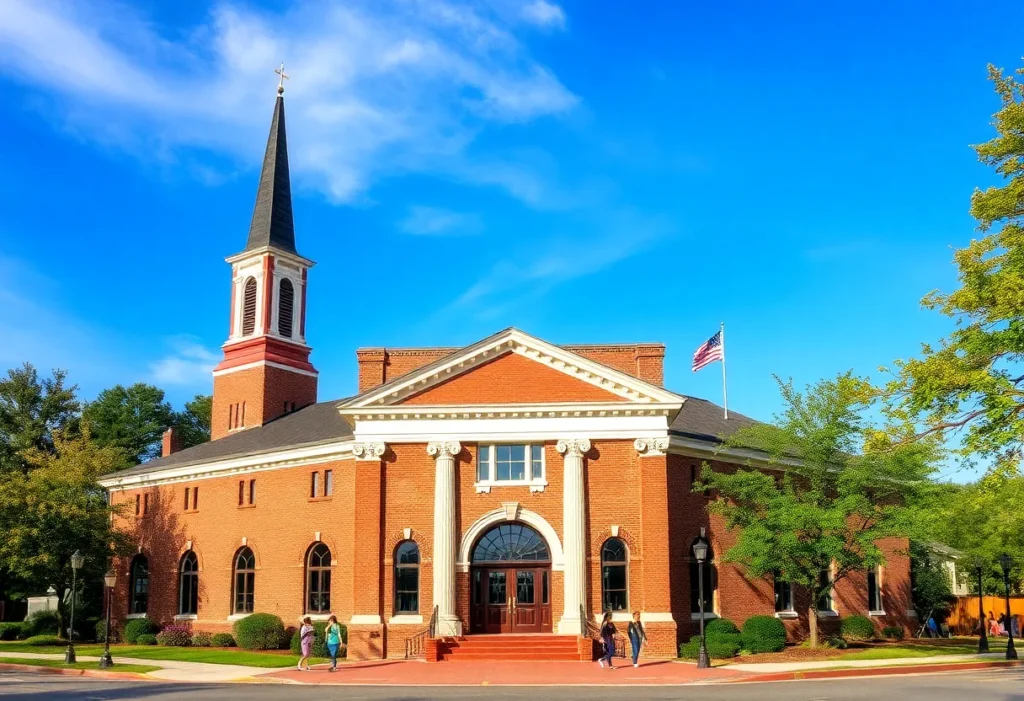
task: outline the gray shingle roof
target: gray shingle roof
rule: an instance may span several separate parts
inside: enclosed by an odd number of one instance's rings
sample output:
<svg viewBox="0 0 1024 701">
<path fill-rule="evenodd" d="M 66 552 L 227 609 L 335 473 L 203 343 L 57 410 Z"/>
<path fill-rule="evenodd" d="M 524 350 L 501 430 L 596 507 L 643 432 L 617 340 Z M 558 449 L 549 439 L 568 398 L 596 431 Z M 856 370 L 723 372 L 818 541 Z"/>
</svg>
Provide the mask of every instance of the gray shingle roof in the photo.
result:
<svg viewBox="0 0 1024 701">
<path fill-rule="evenodd" d="M 722 407 L 707 400 L 687 396 L 682 408 L 670 427 L 670 433 L 684 437 L 699 440 L 718 442 L 739 430 L 760 423 L 756 420 L 730 410 L 728 421 L 724 417 L 724 411 Z"/>
<path fill-rule="evenodd" d="M 270 246 L 289 253 L 296 253 L 289 171 L 283 96 L 277 96 L 252 219 L 246 247 L 246 251 Z"/>
</svg>

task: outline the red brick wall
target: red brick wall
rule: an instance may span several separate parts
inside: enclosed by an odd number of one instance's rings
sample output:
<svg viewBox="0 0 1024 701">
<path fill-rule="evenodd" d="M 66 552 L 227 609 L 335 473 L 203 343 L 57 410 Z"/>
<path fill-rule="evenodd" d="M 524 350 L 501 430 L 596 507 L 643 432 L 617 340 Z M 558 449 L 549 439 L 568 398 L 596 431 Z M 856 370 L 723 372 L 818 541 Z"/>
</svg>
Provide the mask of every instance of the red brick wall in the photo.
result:
<svg viewBox="0 0 1024 701">
<path fill-rule="evenodd" d="M 229 421 L 230 407 L 245 402 L 244 420 L 245 428 L 261 425 L 285 413 L 285 402 L 294 402 L 297 409 L 315 403 L 317 398 L 317 378 L 266 365 L 214 376 L 211 424 L 211 439 L 217 439 L 226 435 L 232 430 Z"/>
</svg>

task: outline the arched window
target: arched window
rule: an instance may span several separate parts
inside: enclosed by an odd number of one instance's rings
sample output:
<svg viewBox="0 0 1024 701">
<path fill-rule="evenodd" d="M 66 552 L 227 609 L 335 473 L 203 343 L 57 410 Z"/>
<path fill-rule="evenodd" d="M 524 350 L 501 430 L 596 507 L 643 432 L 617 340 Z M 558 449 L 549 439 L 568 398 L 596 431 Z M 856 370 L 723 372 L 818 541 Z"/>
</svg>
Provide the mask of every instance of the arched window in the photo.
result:
<svg viewBox="0 0 1024 701">
<path fill-rule="evenodd" d="M 279 288 L 278 323 L 278 329 L 280 336 L 292 338 L 293 328 L 294 290 L 292 282 L 286 278 L 281 280 Z"/>
<path fill-rule="evenodd" d="M 139 554 L 134 557 L 130 564 L 129 609 L 129 614 L 147 614 L 148 600 L 149 578 L 148 562 L 145 556 Z"/>
<path fill-rule="evenodd" d="M 198 561 L 194 552 L 190 550 L 182 557 L 179 568 L 179 615 L 196 615 L 198 604 Z"/>
<path fill-rule="evenodd" d="M 601 552 L 602 592 L 602 603 L 604 611 L 619 611 L 628 610 L 628 576 L 627 572 L 628 552 L 625 544 L 620 538 L 611 538 L 604 542 Z"/>
<path fill-rule="evenodd" d="M 530 527 L 520 523 L 510 522 L 496 526 L 484 534 L 477 543 L 473 551 L 472 558 L 473 562 L 516 562 L 520 561 L 545 562 L 550 561 L 550 555 L 544 539 Z"/>
<path fill-rule="evenodd" d="M 714 612 L 715 604 L 715 593 L 717 589 L 717 569 L 714 563 L 714 553 L 709 543 L 705 562 L 703 566 L 703 576 L 704 612 L 709 613 Z M 691 613 L 700 613 L 701 609 L 699 564 L 692 555 L 692 542 L 689 555 Z"/>
<path fill-rule="evenodd" d="M 244 547 L 237 552 L 234 564 L 234 600 L 233 613 L 240 614 L 254 612 L 254 594 L 255 560 L 253 552 L 249 547 Z"/>
<path fill-rule="evenodd" d="M 394 569 L 395 613 L 419 613 L 419 575 L 420 555 L 418 546 L 415 542 L 407 540 L 399 544 L 395 551 L 394 562 Z"/>
<path fill-rule="evenodd" d="M 329 548 L 321 542 L 316 544 L 310 549 L 307 561 L 307 599 L 306 612 L 311 613 L 325 613 L 331 610 L 330 598 L 331 580 L 331 554 Z"/>
<path fill-rule="evenodd" d="M 257 283 L 254 277 L 249 277 L 246 281 L 244 285 L 242 316 L 242 335 L 245 336 L 253 334 L 255 330 L 257 297 Z"/>
</svg>

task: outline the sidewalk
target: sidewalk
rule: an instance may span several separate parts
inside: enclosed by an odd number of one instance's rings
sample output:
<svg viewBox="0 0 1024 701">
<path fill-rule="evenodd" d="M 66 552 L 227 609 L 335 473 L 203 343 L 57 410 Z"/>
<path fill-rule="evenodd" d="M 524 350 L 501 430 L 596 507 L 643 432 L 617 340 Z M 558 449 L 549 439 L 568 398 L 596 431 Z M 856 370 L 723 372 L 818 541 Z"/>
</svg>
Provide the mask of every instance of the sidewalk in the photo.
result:
<svg viewBox="0 0 1024 701">
<path fill-rule="evenodd" d="M 149 673 L 145 676 L 160 680 L 184 682 L 227 682 L 250 678 L 275 672 L 279 669 L 166 660 L 154 660 L 123 657 L 114 657 L 115 666 L 109 671 L 117 672 L 117 663 L 156 666 L 163 668 Z M 21 658 L 29 665 L 32 659 L 62 660 L 64 655 L 16 652 L 3 652 L 3 658 Z M 80 662 L 98 661 L 99 657 L 78 655 L 76 659 Z"/>
<path fill-rule="evenodd" d="M 827 669 L 834 669 L 839 667 L 861 669 L 882 667 L 927 665 L 932 664 L 956 664 L 954 663 L 1004 660 L 1004 653 L 989 653 L 985 654 L 943 655 L 924 657 L 883 659 L 871 660 L 845 660 L 841 658 L 831 660 L 785 663 L 757 663 L 751 664 L 735 663 L 728 665 L 729 669 L 750 673 L 769 674 L 774 673 L 808 671 Z"/>
</svg>

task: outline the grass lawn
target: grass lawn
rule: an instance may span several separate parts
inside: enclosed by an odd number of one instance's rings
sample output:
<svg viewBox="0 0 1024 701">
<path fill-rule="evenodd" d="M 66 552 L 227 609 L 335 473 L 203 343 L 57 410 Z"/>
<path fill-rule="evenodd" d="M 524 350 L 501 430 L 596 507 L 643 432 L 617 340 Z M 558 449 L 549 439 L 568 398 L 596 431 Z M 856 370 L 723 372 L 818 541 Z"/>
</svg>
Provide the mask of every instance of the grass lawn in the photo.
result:
<svg viewBox="0 0 1024 701">
<path fill-rule="evenodd" d="M 296 665 L 299 657 L 288 652 L 266 652 L 248 651 L 231 648 L 205 648 L 117 645 L 111 645 L 111 653 L 116 662 L 118 657 L 125 657 L 152 660 L 170 660 L 247 666 L 265 668 L 283 668 Z M 0 656 L 6 651 L 51 654 L 64 653 L 65 647 L 30 646 L 20 642 L 0 642 Z M 81 644 L 75 648 L 78 655 L 87 656 L 100 656 L 103 651 L 103 645 Z"/>
<path fill-rule="evenodd" d="M 71 669 L 84 669 L 95 670 L 99 669 L 98 661 L 86 662 L 77 662 L 73 664 L 66 664 L 61 660 L 17 658 L 0 657 L 0 663 Z M 142 674 L 162 669 L 157 666 L 120 664 L 115 663 L 114 667 L 106 671 L 129 672 Z"/>
<path fill-rule="evenodd" d="M 919 639 L 907 640 L 891 645 L 884 645 L 842 654 L 841 659 L 846 660 L 867 660 L 926 657 L 934 656 L 972 654 L 977 653 L 977 638 L 954 638 L 950 639 Z M 1004 652 L 1006 647 L 1006 639 L 989 639 L 990 652 Z"/>
</svg>

